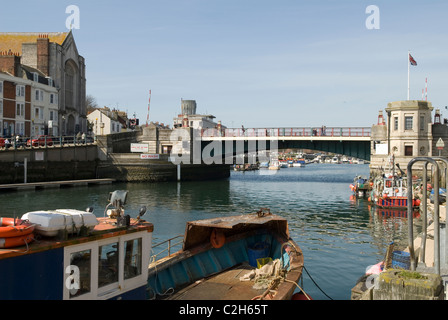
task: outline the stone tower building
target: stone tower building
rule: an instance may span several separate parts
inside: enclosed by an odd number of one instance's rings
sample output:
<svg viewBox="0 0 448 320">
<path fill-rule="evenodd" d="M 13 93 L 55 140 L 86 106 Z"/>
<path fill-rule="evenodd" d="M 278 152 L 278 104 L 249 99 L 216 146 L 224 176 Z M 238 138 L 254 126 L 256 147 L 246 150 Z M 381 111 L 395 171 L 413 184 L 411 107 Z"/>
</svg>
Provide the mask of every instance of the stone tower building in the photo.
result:
<svg viewBox="0 0 448 320">
<path fill-rule="evenodd" d="M 392 155 L 396 164 L 405 171 L 409 162 L 412 158 L 420 156 L 423 157 L 433 156 L 433 127 L 431 115 L 433 108 L 431 102 L 414 100 L 408 100 L 406 101 L 398 101 L 389 103 L 386 109 L 387 119 L 383 120 L 382 112 L 380 112 L 378 124 L 372 126 L 371 145 L 371 158 L 370 171 L 375 173 L 388 166 Z M 445 129 L 445 137 L 447 132 Z"/>
</svg>

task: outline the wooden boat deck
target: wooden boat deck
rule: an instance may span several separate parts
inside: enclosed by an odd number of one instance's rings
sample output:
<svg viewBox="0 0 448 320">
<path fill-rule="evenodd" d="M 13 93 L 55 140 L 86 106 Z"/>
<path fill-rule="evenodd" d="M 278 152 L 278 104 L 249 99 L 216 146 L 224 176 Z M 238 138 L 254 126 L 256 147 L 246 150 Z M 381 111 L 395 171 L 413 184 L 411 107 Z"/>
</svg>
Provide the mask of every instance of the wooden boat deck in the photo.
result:
<svg viewBox="0 0 448 320">
<path fill-rule="evenodd" d="M 239 279 L 254 268 L 247 264 L 244 263 L 204 279 L 199 280 L 178 291 L 165 299 L 170 300 L 250 300 L 263 294 L 265 290 L 261 289 L 257 290 L 253 289 L 254 281 L 240 281 Z"/>
</svg>

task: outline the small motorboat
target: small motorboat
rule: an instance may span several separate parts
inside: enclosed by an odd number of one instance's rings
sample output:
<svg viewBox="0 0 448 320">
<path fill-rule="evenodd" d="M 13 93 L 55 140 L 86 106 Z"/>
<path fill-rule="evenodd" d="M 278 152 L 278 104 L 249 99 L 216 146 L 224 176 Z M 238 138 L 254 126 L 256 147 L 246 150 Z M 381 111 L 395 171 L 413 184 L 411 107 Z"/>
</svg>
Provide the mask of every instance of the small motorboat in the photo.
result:
<svg viewBox="0 0 448 320">
<path fill-rule="evenodd" d="M 258 213 L 236 216 L 222 216 L 210 219 L 187 222 L 183 243 L 183 247 L 180 251 L 157 260 L 150 264 L 148 279 L 150 299 L 195 300 L 217 300 L 262 299 L 287 300 L 291 299 L 301 277 L 304 259 L 301 249 L 289 236 L 287 220 L 262 209 Z"/>
</svg>

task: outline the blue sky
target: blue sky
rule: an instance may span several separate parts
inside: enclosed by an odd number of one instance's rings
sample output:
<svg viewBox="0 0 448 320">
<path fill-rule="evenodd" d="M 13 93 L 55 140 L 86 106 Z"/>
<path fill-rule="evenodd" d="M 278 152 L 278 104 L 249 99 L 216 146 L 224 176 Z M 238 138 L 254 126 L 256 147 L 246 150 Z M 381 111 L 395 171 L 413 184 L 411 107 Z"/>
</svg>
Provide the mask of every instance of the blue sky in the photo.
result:
<svg viewBox="0 0 448 320">
<path fill-rule="evenodd" d="M 151 89 L 150 120 L 172 125 L 172 120 L 180 111 L 181 98 L 196 100 L 199 114 L 212 114 L 227 127 L 265 127 L 342 126 L 346 127 L 369 126 L 376 123 L 378 112 L 386 107 L 388 102 L 407 99 L 407 54 L 409 49 L 419 65 L 411 68 L 410 99 L 420 99 L 428 77 L 428 100 L 447 117 L 448 66 L 446 62 L 448 53 L 448 1 L 414 0 L 365 1 L 361 0 L 318 1 L 288 0 L 269 1 L 261 0 L 216 0 L 104 1 L 21 0 L 2 3 L 0 14 L 0 32 L 66 32 L 67 6 L 76 4 L 80 11 L 80 28 L 73 30 L 79 53 L 86 58 L 87 93 L 95 97 L 100 106 L 108 106 L 126 111 L 131 115 L 135 112 L 142 124 L 146 122 L 149 94 Z M 370 4 L 379 7 L 379 29 L 370 30 L 365 27 L 370 14 L 365 11 Z"/>
</svg>

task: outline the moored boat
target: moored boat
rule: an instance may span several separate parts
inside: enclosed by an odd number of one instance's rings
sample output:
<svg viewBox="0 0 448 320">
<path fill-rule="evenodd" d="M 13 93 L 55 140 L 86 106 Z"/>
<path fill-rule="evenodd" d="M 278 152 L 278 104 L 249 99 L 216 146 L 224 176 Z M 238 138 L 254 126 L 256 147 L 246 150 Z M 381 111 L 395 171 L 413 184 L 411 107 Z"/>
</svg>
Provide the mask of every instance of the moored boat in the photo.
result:
<svg viewBox="0 0 448 320">
<path fill-rule="evenodd" d="M 407 179 L 391 174 L 384 174 L 382 178 L 375 179 L 373 186 L 371 197 L 371 201 L 377 206 L 381 208 L 385 208 L 406 209 L 408 205 L 407 187 L 406 183 Z M 414 197 L 412 200 L 412 205 L 413 209 L 417 210 L 420 205 L 420 200 Z"/>
<path fill-rule="evenodd" d="M 4 275 L 0 280 L 0 300 L 65 300 L 122 299 L 146 299 L 147 278 L 153 228 L 152 224 L 140 218 L 145 213 L 143 207 L 137 219 L 131 219 L 129 215 L 125 215 L 122 205 L 126 202 L 127 191 L 116 191 L 110 194 L 110 205 L 116 207 L 110 211 L 112 215 L 96 218 L 91 212 L 68 209 L 45 211 L 36 211 L 23 215 L 21 220 L 35 227 L 31 234 L 34 241 L 20 244 L 13 248 L 0 249 L 0 273 Z"/>
<path fill-rule="evenodd" d="M 223 216 L 211 219 L 188 222 L 184 236 L 183 247 L 180 251 L 150 263 L 148 281 L 150 299 L 197 300 L 234 300 L 267 299 L 280 300 L 291 299 L 302 273 L 304 259 L 301 249 L 289 236 L 287 220 L 261 209 L 258 213 L 238 216 Z"/>
<path fill-rule="evenodd" d="M 350 184 L 350 188 L 355 195 L 358 196 L 364 197 L 365 196 L 369 193 L 372 188 L 373 183 L 368 179 L 364 177 L 360 176 L 356 176 L 352 184 Z"/>
<path fill-rule="evenodd" d="M 271 170 L 279 170 L 281 166 L 279 162 L 280 161 L 270 161 L 268 169 Z"/>
</svg>

